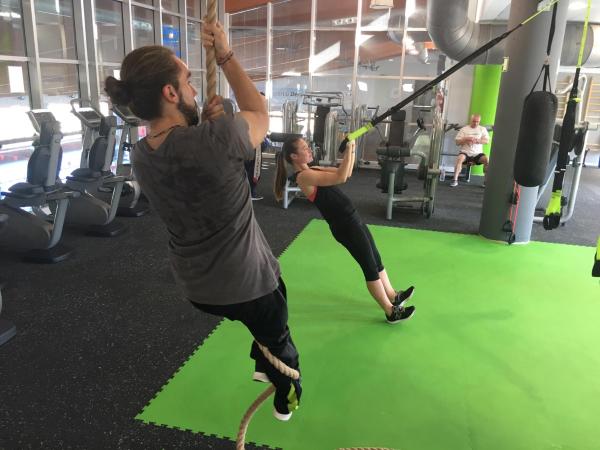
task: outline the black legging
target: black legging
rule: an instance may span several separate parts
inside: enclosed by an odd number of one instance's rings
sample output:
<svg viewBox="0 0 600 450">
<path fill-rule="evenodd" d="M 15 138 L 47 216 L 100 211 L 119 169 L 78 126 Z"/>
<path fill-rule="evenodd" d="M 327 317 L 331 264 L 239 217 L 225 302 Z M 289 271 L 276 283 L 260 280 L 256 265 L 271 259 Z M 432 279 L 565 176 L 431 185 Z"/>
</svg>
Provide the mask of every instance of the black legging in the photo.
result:
<svg viewBox="0 0 600 450">
<path fill-rule="evenodd" d="M 371 234 L 366 225 L 359 221 L 353 220 L 348 220 L 340 223 L 330 224 L 331 231 L 336 240 L 346 248 L 360 266 L 363 272 L 366 281 L 375 281 L 379 279 L 379 274 L 384 268 L 382 264 L 381 258 Z"/>
</svg>

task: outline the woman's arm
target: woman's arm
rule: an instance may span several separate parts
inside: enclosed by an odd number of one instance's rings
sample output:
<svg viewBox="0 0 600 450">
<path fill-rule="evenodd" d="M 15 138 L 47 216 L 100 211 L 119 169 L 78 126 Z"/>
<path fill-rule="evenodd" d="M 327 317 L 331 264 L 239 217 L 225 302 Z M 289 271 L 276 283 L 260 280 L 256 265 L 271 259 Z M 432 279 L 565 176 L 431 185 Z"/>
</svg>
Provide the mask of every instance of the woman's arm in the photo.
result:
<svg viewBox="0 0 600 450">
<path fill-rule="evenodd" d="M 340 184 L 347 182 L 348 174 L 351 173 L 354 150 L 354 146 L 348 146 L 343 158 L 342 162 L 339 168 L 330 168 L 332 171 L 314 170 L 305 170 L 300 173 L 297 178 L 297 181 L 301 188 L 303 187 L 320 186 L 330 186 Z"/>
<path fill-rule="evenodd" d="M 355 141 L 350 141 L 346 146 L 346 152 L 350 152 L 351 154 L 351 160 L 348 169 L 347 178 L 351 178 L 355 162 Z"/>
</svg>

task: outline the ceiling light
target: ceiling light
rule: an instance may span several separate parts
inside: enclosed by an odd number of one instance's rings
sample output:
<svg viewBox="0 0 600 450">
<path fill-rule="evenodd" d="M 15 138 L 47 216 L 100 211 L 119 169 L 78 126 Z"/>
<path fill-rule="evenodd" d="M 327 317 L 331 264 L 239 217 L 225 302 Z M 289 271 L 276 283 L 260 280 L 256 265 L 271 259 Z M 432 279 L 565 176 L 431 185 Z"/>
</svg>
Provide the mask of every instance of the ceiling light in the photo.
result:
<svg viewBox="0 0 600 450">
<path fill-rule="evenodd" d="M 584 2 L 580 1 L 576 1 L 569 4 L 569 10 L 578 10 L 583 9 L 587 7 L 587 4 Z"/>
<path fill-rule="evenodd" d="M 345 18 L 341 18 L 332 20 L 332 24 L 335 26 L 349 25 L 353 24 L 357 22 L 357 17 L 347 17 Z"/>
<path fill-rule="evenodd" d="M 389 9 L 394 7 L 394 1 L 392 0 L 371 0 L 370 7 L 372 9 Z"/>
<path fill-rule="evenodd" d="M 301 76 L 301 73 L 299 72 L 291 71 L 287 71 L 282 73 L 282 76 L 292 76 L 297 77 Z"/>
</svg>

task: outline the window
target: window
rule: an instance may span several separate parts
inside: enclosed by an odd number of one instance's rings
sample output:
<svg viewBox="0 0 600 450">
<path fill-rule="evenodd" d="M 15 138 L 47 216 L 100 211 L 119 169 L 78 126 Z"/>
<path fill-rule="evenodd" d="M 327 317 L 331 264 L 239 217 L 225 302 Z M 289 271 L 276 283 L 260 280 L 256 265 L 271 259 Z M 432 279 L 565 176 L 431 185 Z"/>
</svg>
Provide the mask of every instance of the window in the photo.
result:
<svg viewBox="0 0 600 450">
<path fill-rule="evenodd" d="M 357 8 L 356 1 L 343 1 L 317 0 L 316 9 L 316 27 L 332 27 L 348 29 L 355 29 L 357 22 Z M 308 9 L 310 15 L 310 6 Z"/>
<path fill-rule="evenodd" d="M 187 13 L 188 17 L 200 18 L 200 0 L 186 0 L 187 9 Z"/>
<path fill-rule="evenodd" d="M 266 34 L 265 30 L 247 29 L 238 30 L 234 29 L 231 32 L 231 46 L 238 60 L 250 78 L 254 81 L 263 81 L 266 79 L 267 59 L 267 45 Z"/>
<path fill-rule="evenodd" d="M 122 3 L 112 0 L 96 0 L 96 19 L 98 38 L 97 42 L 98 48 L 98 55 L 100 64 L 107 62 L 120 62 L 124 57 L 124 37 L 122 15 Z"/>
<path fill-rule="evenodd" d="M 67 64 L 41 63 L 42 85 L 42 107 L 50 110 L 61 124 L 61 129 L 64 133 L 69 132 L 77 131 L 81 129 L 80 121 L 71 112 L 70 100 L 79 97 L 77 65 Z"/>
<path fill-rule="evenodd" d="M 315 31 L 315 41 L 314 54 L 310 62 L 309 69 L 312 73 L 343 74 L 352 74 L 354 57 L 355 41 L 355 31 Z"/>
<path fill-rule="evenodd" d="M 133 12 L 133 25 L 134 47 L 137 48 L 148 45 L 152 45 L 155 43 L 154 36 L 154 28 L 153 24 L 154 16 L 154 11 L 144 8 L 135 6 L 132 8 Z"/>
<path fill-rule="evenodd" d="M 391 42 L 388 32 L 376 31 L 361 32 L 359 52 L 358 71 L 358 75 L 373 76 L 400 76 L 401 65 L 402 43 Z"/>
<path fill-rule="evenodd" d="M 188 38 L 188 66 L 191 68 L 195 68 L 199 69 L 202 68 L 202 61 L 201 57 L 202 53 L 201 34 L 201 28 L 200 23 L 196 22 L 188 22 L 187 26 Z"/>
<path fill-rule="evenodd" d="M 39 56 L 43 58 L 66 59 L 77 59 L 75 44 L 74 24 L 72 0 L 57 0 L 53 2 L 43 1 L 35 1 L 36 22 L 39 51 Z"/>
<path fill-rule="evenodd" d="M 0 140 L 4 140 L 31 136 L 35 133 L 26 114 L 30 108 L 29 89 L 29 81 L 26 63 L 18 62 L 10 62 L 0 61 L 0 122 L 6 125 L 0 128 Z"/>
<path fill-rule="evenodd" d="M 177 57 L 181 57 L 180 27 L 180 21 L 178 17 L 166 14 L 163 14 L 163 45 L 172 49 Z"/>
<path fill-rule="evenodd" d="M 272 45 L 272 74 L 273 78 L 281 76 L 298 76 L 308 74 L 309 66 L 310 44 L 310 31 L 279 30 L 273 32 Z"/>
<path fill-rule="evenodd" d="M 292 27 L 302 29 L 310 29 L 311 13 L 311 0 L 291 0 L 273 4 L 273 26 Z"/>
<path fill-rule="evenodd" d="M 20 0 L 0 0 L 0 54 L 14 56 L 25 56 L 25 45 L 23 29 L 23 20 Z"/>
<path fill-rule="evenodd" d="M 162 0 L 162 9 L 177 13 L 179 12 L 179 4 L 178 0 Z"/>
<path fill-rule="evenodd" d="M 203 72 L 197 71 L 191 71 L 192 74 L 191 79 L 192 86 L 196 89 L 198 93 L 198 97 L 202 96 L 203 89 L 202 91 L 203 79 L 204 75 Z"/>
</svg>

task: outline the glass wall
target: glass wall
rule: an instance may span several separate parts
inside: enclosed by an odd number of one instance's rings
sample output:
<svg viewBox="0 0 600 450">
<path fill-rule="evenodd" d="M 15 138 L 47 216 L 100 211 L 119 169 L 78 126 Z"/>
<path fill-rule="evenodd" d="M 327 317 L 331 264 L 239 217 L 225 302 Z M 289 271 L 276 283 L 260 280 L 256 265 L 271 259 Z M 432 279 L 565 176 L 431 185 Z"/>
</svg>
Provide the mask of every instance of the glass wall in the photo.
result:
<svg viewBox="0 0 600 450">
<path fill-rule="evenodd" d="M 2 18 L 0 21 L 0 54 L 11 56 L 25 56 L 25 46 L 21 2 L 20 0 L 0 0 L 0 14 Z"/>
<path fill-rule="evenodd" d="M 139 6 L 135 6 L 132 8 L 133 22 L 132 26 L 133 30 L 134 48 L 137 48 L 148 45 L 152 45 L 155 43 L 154 30 L 154 10 L 148 9 Z"/>
<path fill-rule="evenodd" d="M 424 83 L 436 77 L 438 69 L 438 53 L 425 28 L 427 0 L 397 1 L 391 9 L 371 9 L 371 0 L 346 1 L 314 0 L 315 11 L 311 11 L 313 0 L 284 0 L 248 10 L 232 12 L 229 17 L 230 37 L 239 60 L 258 86 L 266 85 L 270 108 L 271 131 L 282 131 L 282 107 L 287 102 L 297 103 L 301 131 L 307 132 L 312 128 L 311 113 L 315 108 L 303 104 L 308 91 L 325 91 L 338 93 L 343 99 L 343 106 L 337 116 L 349 119 L 360 105 L 366 105 L 371 115 L 378 109 L 381 113 L 410 95 Z M 423 105 L 430 99 L 420 98 L 417 103 L 406 108 L 410 131 L 419 116 L 431 123 L 429 108 Z M 382 138 L 376 133 L 370 133 L 376 137 L 367 141 L 362 155 L 364 159 L 375 159 L 375 149 Z M 387 132 L 387 124 L 382 124 L 381 133 Z M 226 6 L 235 4 L 226 0 Z M 265 62 L 270 65 L 263 69 Z"/>
<path fill-rule="evenodd" d="M 35 133 L 26 112 L 32 109 L 49 109 L 60 122 L 63 134 L 63 175 L 77 168 L 81 146 L 81 123 L 71 112 L 71 101 L 80 98 L 88 100 L 105 114 L 110 114 L 110 106 L 103 90 L 105 78 L 110 75 L 119 78 L 120 65 L 127 52 L 139 47 L 158 43 L 170 48 L 190 66 L 194 86 L 202 93 L 204 72 L 200 33 L 201 18 L 206 8 L 206 0 L 98 0 L 90 1 L 70 0 L 30 0 L 31 12 L 23 15 L 21 0 L 0 0 L 0 121 L 8 125 L 0 128 L 0 186 L 4 188 L 24 180 L 32 137 Z M 266 77 L 263 62 L 262 74 L 263 84 Z"/>
</svg>

